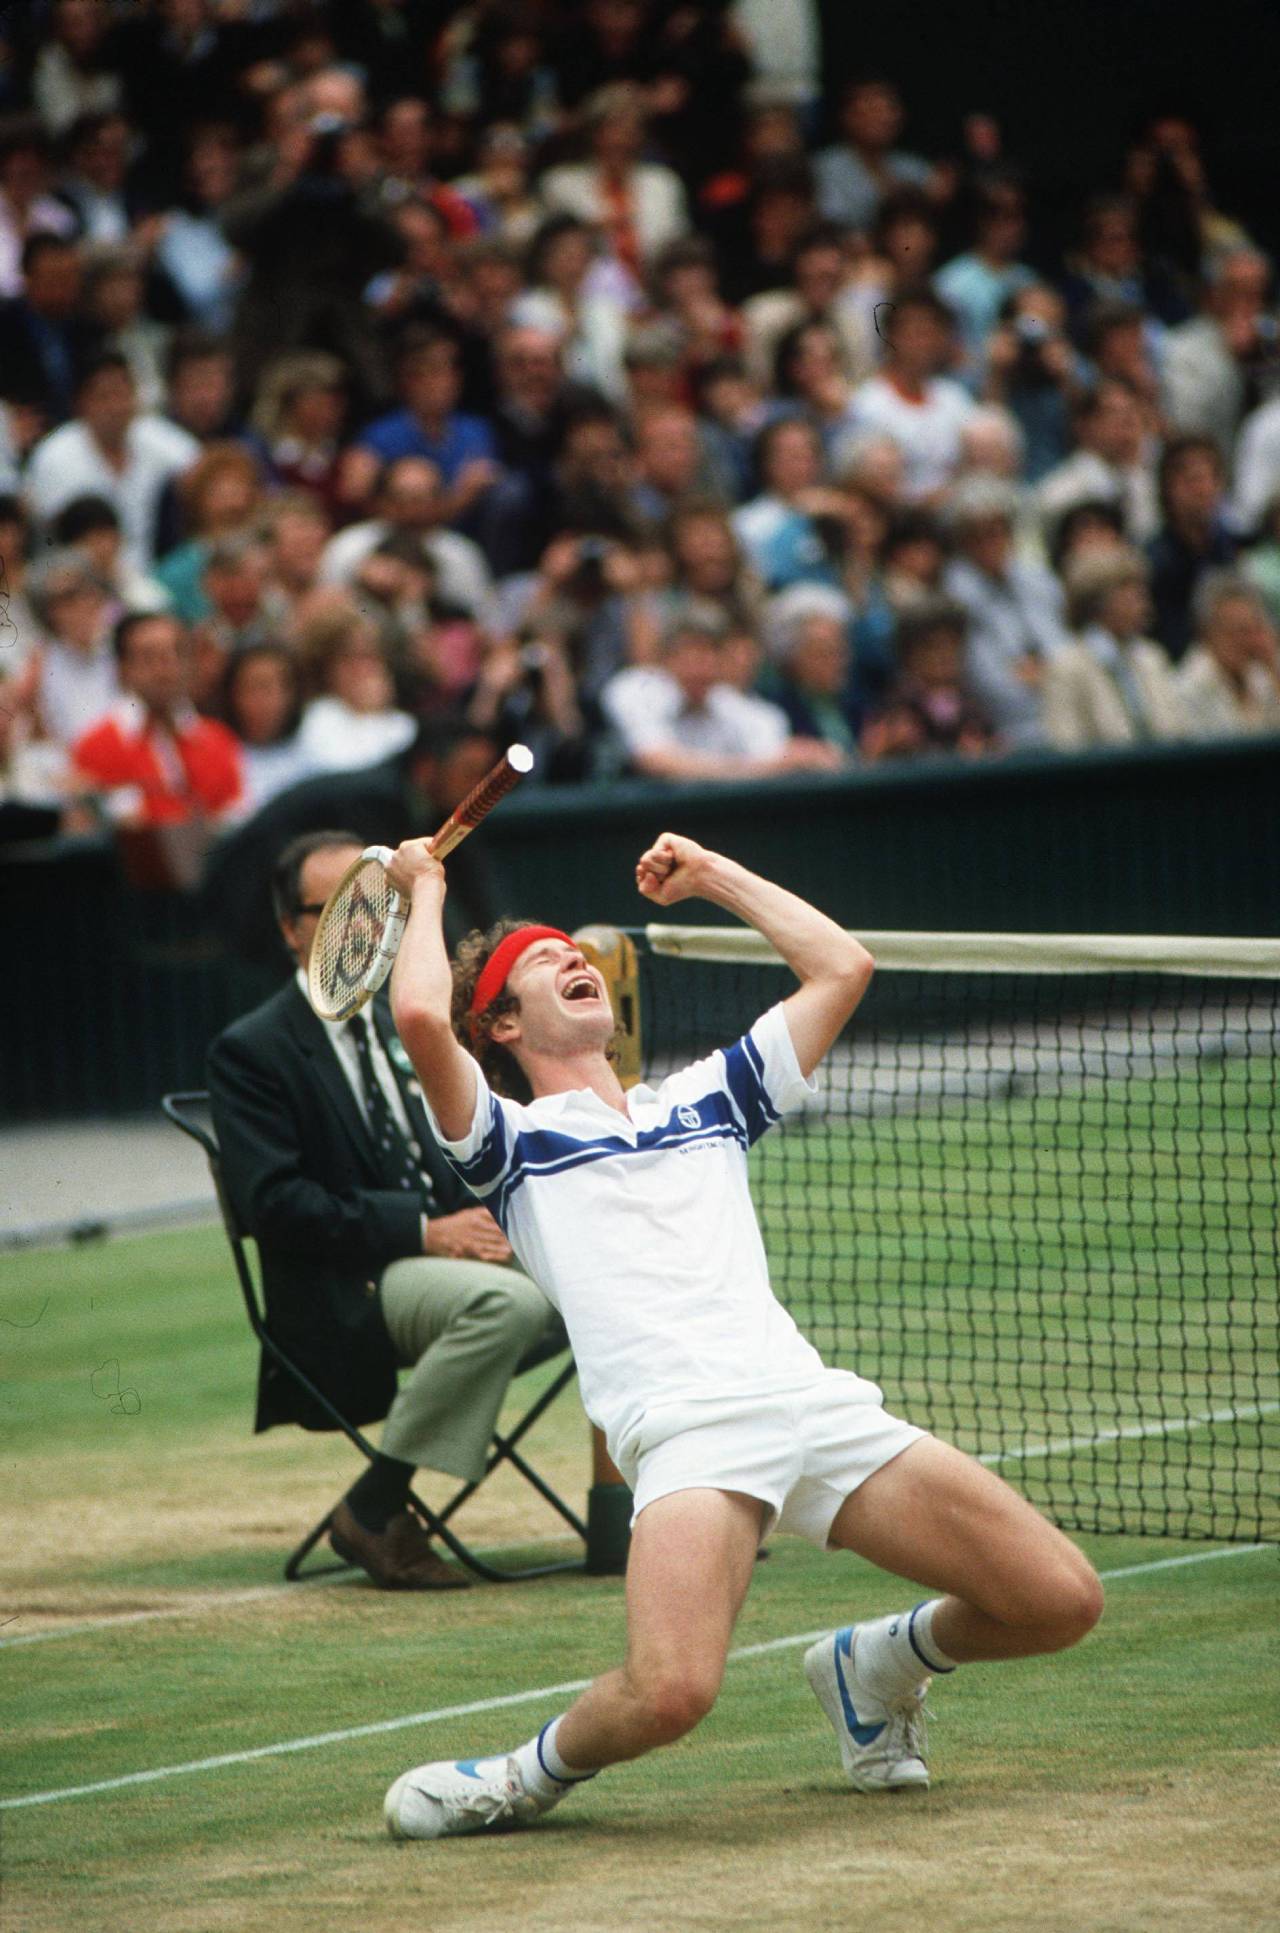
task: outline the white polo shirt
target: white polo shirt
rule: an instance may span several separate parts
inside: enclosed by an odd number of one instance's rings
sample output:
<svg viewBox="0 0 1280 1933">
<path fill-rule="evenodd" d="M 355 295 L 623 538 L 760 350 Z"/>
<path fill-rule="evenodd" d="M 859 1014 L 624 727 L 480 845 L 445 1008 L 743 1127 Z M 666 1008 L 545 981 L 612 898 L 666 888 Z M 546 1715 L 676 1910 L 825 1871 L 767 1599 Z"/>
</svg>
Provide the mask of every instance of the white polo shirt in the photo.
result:
<svg viewBox="0 0 1280 1933">
<path fill-rule="evenodd" d="M 774 1394 L 803 1388 L 824 1372 L 821 1359 L 771 1291 L 765 1253 L 748 1187 L 747 1148 L 816 1087 L 801 1074 L 782 1006 L 769 1010 L 740 1041 L 666 1078 L 656 1090 L 642 1084 L 629 1091 L 625 1117 L 588 1089 L 562 1093 L 524 1105 L 493 1095 L 478 1068 L 475 1115 L 466 1137 L 451 1144 L 431 1122 L 446 1157 L 502 1225 L 521 1265 L 561 1313 L 570 1334 L 587 1414 L 604 1430 L 616 1460 L 632 1465 L 656 1406 L 670 1403 Z"/>
</svg>

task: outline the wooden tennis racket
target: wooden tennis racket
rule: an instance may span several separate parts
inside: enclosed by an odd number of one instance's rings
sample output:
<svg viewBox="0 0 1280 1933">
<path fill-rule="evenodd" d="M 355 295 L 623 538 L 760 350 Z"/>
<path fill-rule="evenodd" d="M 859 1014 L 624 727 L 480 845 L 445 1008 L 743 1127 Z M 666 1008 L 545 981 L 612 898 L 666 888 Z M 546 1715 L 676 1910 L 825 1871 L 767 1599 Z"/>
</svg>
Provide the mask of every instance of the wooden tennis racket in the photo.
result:
<svg viewBox="0 0 1280 1933">
<path fill-rule="evenodd" d="M 308 964 L 307 980 L 310 1002 L 321 1019 L 346 1021 L 369 1001 L 385 981 L 394 962 L 411 906 L 391 885 L 385 872 L 393 857 L 390 847 L 370 846 L 344 873 L 321 911 Z M 443 860 L 533 768 L 533 756 L 526 746 L 515 744 L 459 804 L 429 843 L 433 856 Z"/>
</svg>

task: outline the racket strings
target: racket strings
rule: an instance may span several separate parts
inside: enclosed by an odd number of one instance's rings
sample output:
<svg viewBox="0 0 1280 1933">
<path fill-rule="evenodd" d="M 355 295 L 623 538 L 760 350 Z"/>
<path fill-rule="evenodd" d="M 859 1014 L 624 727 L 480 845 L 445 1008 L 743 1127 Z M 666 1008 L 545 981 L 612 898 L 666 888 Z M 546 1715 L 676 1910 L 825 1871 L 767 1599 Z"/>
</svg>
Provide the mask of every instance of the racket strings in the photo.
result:
<svg viewBox="0 0 1280 1933">
<path fill-rule="evenodd" d="M 316 1009 L 328 1018 L 342 1018 L 358 1007 L 397 897 L 380 862 L 371 859 L 356 867 L 340 885 L 317 928 L 308 973 Z"/>
</svg>

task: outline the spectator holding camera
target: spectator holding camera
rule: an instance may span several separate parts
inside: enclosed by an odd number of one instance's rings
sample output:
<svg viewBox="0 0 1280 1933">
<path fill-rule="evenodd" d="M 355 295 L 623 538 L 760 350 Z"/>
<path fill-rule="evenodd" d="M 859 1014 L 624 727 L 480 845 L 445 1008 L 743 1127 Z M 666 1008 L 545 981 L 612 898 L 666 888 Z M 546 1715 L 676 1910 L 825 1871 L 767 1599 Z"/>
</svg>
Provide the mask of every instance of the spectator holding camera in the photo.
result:
<svg viewBox="0 0 1280 1933">
<path fill-rule="evenodd" d="M 559 639 L 526 637 L 496 641 L 487 652 L 462 713 L 468 725 L 501 743 L 520 742 L 531 748 L 539 778 L 557 783 L 582 778 L 587 770 L 586 726 L 567 650 Z"/>
<path fill-rule="evenodd" d="M 1066 457 L 1071 441 L 1071 404 L 1083 385 L 1084 367 L 1065 334 L 1065 310 L 1061 296 L 1046 283 L 1031 281 L 1002 305 L 999 322 L 986 338 L 983 393 L 988 401 L 1004 406 L 1014 417 L 1023 436 L 1022 478 L 1029 484 L 1037 484 Z"/>
<path fill-rule="evenodd" d="M 900 673 L 883 705 L 862 731 L 860 750 L 868 761 L 948 755 L 973 758 L 985 756 L 999 746 L 994 727 L 969 685 L 965 668 L 967 619 L 963 607 L 944 597 L 924 596 L 902 612 L 896 639 Z"/>
<path fill-rule="evenodd" d="M 380 207 L 367 179 L 364 150 L 359 140 L 360 90 L 339 90 L 332 96 L 357 118 L 319 106 L 327 76 L 320 73 L 305 86 L 286 90 L 275 102 L 267 178 L 230 198 L 219 210 L 221 231 L 247 264 L 247 278 L 238 298 L 234 329 L 236 364 L 244 393 L 252 394 L 265 367 L 286 351 L 316 345 L 318 339 L 354 371 L 368 396 L 382 392 L 382 363 L 368 326 L 363 301 L 364 287 L 379 271 L 397 264 L 402 244 L 394 225 Z"/>
</svg>

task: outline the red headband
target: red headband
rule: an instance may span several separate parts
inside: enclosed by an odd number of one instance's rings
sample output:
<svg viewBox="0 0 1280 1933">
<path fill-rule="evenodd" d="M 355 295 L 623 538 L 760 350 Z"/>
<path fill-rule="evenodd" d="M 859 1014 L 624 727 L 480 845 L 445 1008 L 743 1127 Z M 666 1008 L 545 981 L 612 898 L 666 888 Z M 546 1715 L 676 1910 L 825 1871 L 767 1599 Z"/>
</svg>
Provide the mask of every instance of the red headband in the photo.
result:
<svg viewBox="0 0 1280 1933">
<path fill-rule="evenodd" d="M 503 990 L 514 964 L 529 946 L 543 939 L 560 940 L 571 946 L 575 944 L 567 933 L 550 926 L 531 925 L 518 928 L 504 937 L 489 958 L 477 980 L 469 1010 L 473 1020 L 485 1012 Z"/>
</svg>

